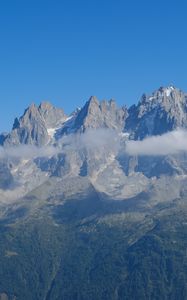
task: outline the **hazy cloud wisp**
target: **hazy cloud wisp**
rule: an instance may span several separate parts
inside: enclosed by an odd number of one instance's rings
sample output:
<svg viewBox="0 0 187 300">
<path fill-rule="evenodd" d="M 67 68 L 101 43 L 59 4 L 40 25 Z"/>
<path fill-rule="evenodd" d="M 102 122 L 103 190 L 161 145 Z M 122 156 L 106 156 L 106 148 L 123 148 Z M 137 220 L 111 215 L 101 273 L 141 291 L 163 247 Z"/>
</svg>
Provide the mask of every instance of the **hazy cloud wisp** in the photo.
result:
<svg viewBox="0 0 187 300">
<path fill-rule="evenodd" d="M 39 147 L 32 145 L 17 145 L 19 146 L 4 147 L 0 147 L 0 159 L 11 158 L 18 159 L 22 158 L 25 159 L 30 159 L 41 156 L 51 156 L 56 154 L 57 153 L 57 149 L 53 146 L 47 146 Z"/>
<path fill-rule="evenodd" d="M 88 129 L 85 133 L 81 134 L 76 134 L 76 133 L 65 136 L 61 138 L 58 142 L 56 146 L 52 145 L 48 145 L 39 147 L 32 145 L 22 145 L 6 147 L 0 147 L 0 159 L 10 158 L 15 159 L 30 159 L 38 157 L 50 157 L 59 153 L 70 150 L 77 151 L 85 149 L 89 150 L 98 151 L 96 150 L 106 151 L 104 150 L 118 151 L 119 147 L 119 140 L 118 136 L 114 130 L 106 129 Z"/>
<path fill-rule="evenodd" d="M 156 136 L 148 137 L 143 140 L 139 141 L 130 140 L 125 142 L 125 145 L 120 143 L 120 137 L 116 131 L 108 129 L 88 129 L 85 133 L 81 134 L 73 134 L 63 137 L 56 146 L 50 145 L 39 147 L 32 145 L 21 145 L 9 147 L 0 147 L 0 159 L 10 158 L 15 159 L 30 159 L 38 157 L 50 157 L 64 151 L 68 151 L 68 149 L 75 151 L 84 150 L 82 149 L 97 151 L 112 151 L 116 153 L 120 150 L 126 154 L 131 155 L 135 155 L 154 156 L 163 155 L 176 154 L 182 151 L 187 151 L 187 131 L 183 130 L 177 130 L 164 134 L 160 136 Z"/>
<path fill-rule="evenodd" d="M 183 151 L 187 151 L 187 131 L 179 129 L 159 136 L 156 136 L 148 137 L 141 141 L 128 141 L 126 144 L 126 148 L 125 150 L 127 154 L 132 155 L 154 155 L 163 155 L 176 154 Z"/>
</svg>

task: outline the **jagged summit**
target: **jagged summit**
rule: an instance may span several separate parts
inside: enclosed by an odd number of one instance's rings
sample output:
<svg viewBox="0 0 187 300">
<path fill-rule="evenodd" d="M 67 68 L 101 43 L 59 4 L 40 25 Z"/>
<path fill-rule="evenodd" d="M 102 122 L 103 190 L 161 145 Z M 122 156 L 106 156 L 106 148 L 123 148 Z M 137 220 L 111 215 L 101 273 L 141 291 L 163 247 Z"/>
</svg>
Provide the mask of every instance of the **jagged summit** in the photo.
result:
<svg viewBox="0 0 187 300">
<path fill-rule="evenodd" d="M 128 111 L 129 115 L 126 121 L 125 130 L 131 132 L 131 137 L 137 139 L 141 139 L 148 135 L 156 135 L 161 134 L 179 127 L 187 128 L 187 117 L 186 113 L 187 109 L 187 95 L 177 88 L 173 86 L 167 87 L 161 87 L 150 95 L 143 94 L 141 100 L 135 105 L 131 106 Z"/>
<path fill-rule="evenodd" d="M 171 85 L 171 86 L 164 87 L 162 86 L 156 90 L 150 95 L 148 95 L 144 93 L 141 98 L 139 102 L 139 103 L 144 102 L 142 103 L 149 102 L 161 102 L 165 100 L 163 99 L 170 98 L 178 100 L 175 98 L 180 98 L 184 93 L 179 89 Z"/>
<path fill-rule="evenodd" d="M 179 89 L 172 85 L 169 86 L 165 87 L 162 87 L 162 85 L 159 89 L 154 92 L 153 92 L 152 96 L 163 97 L 172 97 L 173 95 L 173 99 L 176 95 L 180 95 L 184 93 Z"/>
<path fill-rule="evenodd" d="M 16 119 L 11 133 L 0 134 L 0 180 L 0 222 L 1 226 L 0 269 L 0 299 L 18 300 L 97 299 L 172 299 L 186 299 L 187 291 L 186 253 L 187 245 L 187 133 L 183 131 L 175 131 L 159 137 L 136 141 L 145 137 L 164 133 L 179 127 L 187 128 L 187 102 L 186 95 L 176 88 L 160 88 L 149 96 L 144 95 L 139 103 L 128 108 L 118 108 L 114 100 L 100 102 L 96 97 L 91 97 L 87 103 L 69 116 L 65 115 L 62 109 L 56 108 L 48 102 L 44 102 L 37 106 L 33 104 L 25 110 L 24 115 Z M 176 143 L 183 146 L 175 148 Z"/>
<path fill-rule="evenodd" d="M 167 95 L 173 91 L 176 90 L 180 90 L 178 89 L 173 85 L 168 85 L 170 86 L 164 86 L 166 87 L 162 86 L 157 90 L 160 91 L 162 93 L 166 93 Z"/>
<path fill-rule="evenodd" d="M 91 96 L 88 101 L 87 100 L 88 105 L 99 105 L 99 101 L 96 96 Z"/>
<path fill-rule="evenodd" d="M 15 119 L 12 130 L 6 137 L 2 143 L 6 146 L 10 145 L 27 144 L 36 145 L 40 146 L 48 143 L 49 139 L 48 128 L 53 127 L 62 122 L 66 119 L 66 117 L 63 110 L 54 107 L 48 102 L 44 102 L 37 106 L 33 103 L 25 110 L 23 115 L 19 119 L 17 118 Z"/>
<path fill-rule="evenodd" d="M 42 101 L 39 106 L 39 109 L 44 110 L 49 110 L 53 108 L 53 105 L 48 101 Z"/>
<path fill-rule="evenodd" d="M 125 151 L 130 139 L 139 140 L 148 136 L 157 135 L 170 131 L 179 127 L 187 128 L 187 107 L 186 95 L 178 89 L 169 87 L 159 89 L 148 96 L 144 95 L 139 103 L 128 108 L 124 107 L 119 108 L 113 99 L 100 101 L 96 97 L 92 96 L 81 109 L 77 109 L 69 116 L 65 116 L 63 109 L 55 108 L 50 102 L 43 102 L 37 107 L 34 103 L 26 109 L 23 115 L 15 120 L 12 132 L 0 135 L 0 144 L 5 147 L 23 144 L 27 145 L 46 146 L 37 148 L 38 154 L 33 158 L 23 159 L 21 155 L 17 162 L 14 157 L 4 162 L 6 168 L 2 167 L 3 172 L 0 177 L 3 193 L 9 199 L 14 199 L 18 194 L 6 194 L 6 180 L 4 181 L 4 173 L 11 183 L 11 187 L 22 186 L 17 190 L 19 197 L 24 195 L 49 179 L 49 187 L 51 195 L 59 192 L 63 194 L 61 188 L 62 182 L 66 178 L 72 187 L 72 178 L 84 178 L 93 184 L 96 190 L 107 195 L 113 199 L 122 199 L 132 197 L 148 188 L 154 177 L 180 175 L 187 174 L 187 164 L 185 156 L 160 157 L 141 156 Z M 57 176 L 60 180 L 57 188 L 52 182 Z M 9 147 L 10 154 L 20 147 Z M 48 148 L 52 149 L 52 155 L 48 153 Z M 44 190 L 47 198 L 49 193 Z M 98 131 L 94 129 L 103 129 Z"/>
<path fill-rule="evenodd" d="M 1 140 L 1 144 L 7 145 L 29 144 L 41 146 L 49 143 L 55 136 L 59 138 L 64 134 L 68 134 L 74 132 L 83 132 L 88 128 L 112 128 L 120 131 L 123 129 L 125 120 L 127 116 L 127 108 L 118 108 L 116 102 L 112 99 L 109 101 L 99 101 L 96 96 L 92 96 L 81 109 L 76 109 L 70 116 L 66 116 L 63 110 L 55 107 L 49 102 L 43 102 L 38 106 L 33 103 L 26 109 L 21 117 L 15 119 L 12 130 L 7 136 L 2 136 Z"/>
<path fill-rule="evenodd" d="M 100 102 L 98 100 L 95 96 L 92 96 L 82 109 L 80 111 L 75 122 L 75 127 L 80 130 L 84 131 L 88 128 L 111 128 L 119 130 L 122 130 L 127 114 L 127 109 L 123 108 L 118 108 L 115 101 L 113 100 L 108 101 L 104 100 Z"/>
<path fill-rule="evenodd" d="M 38 106 L 33 103 L 27 108 L 21 117 L 15 119 L 12 130 L 9 134 L 1 135 L 0 143 L 4 145 L 31 144 L 42 146 L 49 143 L 58 136 L 59 139 L 62 135 L 77 132 L 83 132 L 89 128 L 109 128 L 129 133 L 131 139 L 142 139 L 149 135 L 157 135 L 174 129 L 180 127 L 187 128 L 187 95 L 177 88 L 172 85 L 165 87 L 161 87 L 155 91 L 150 95 L 143 94 L 137 105 L 132 105 L 128 110 L 125 106 L 119 109 L 114 99 L 99 101 L 96 96 L 91 96 L 84 106 L 69 116 L 66 116 L 63 109 L 54 107 L 50 102 L 45 101 Z"/>
</svg>

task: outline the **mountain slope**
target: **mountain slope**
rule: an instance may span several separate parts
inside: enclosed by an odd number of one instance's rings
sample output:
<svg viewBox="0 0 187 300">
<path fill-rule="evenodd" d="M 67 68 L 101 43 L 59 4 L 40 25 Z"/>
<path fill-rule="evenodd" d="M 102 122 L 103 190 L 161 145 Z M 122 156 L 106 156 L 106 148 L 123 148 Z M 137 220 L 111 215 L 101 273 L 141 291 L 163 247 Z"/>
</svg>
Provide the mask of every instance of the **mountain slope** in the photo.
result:
<svg viewBox="0 0 187 300">
<path fill-rule="evenodd" d="M 128 111 L 129 115 L 126 121 L 125 130 L 130 131 L 133 138 L 138 139 L 142 139 L 148 135 L 155 135 L 162 134 L 180 127 L 187 128 L 187 119 L 186 115 L 187 109 L 187 95 L 180 90 L 172 86 L 165 88 L 161 87 L 150 96 L 143 95 L 140 101 L 137 105 L 133 105 Z"/>
<path fill-rule="evenodd" d="M 183 133 L 175 143 L 186 137 L 187 117 L 187 95 L 175 87 L 159 88 L 150 96 L 143 96 L 139 103 L 128 108 L 118 108 L 113 100 L 99 102 L 96 97 L 91 97 L 84 107 L 76 110 L 70 116 L 66 116 L 63 110 L 55 108 L 49 103 L 43 103 L 39 106 L 31 105 L 20 118 L 15 120 L 12 132 L 0 136 L 0 217 L 0 299 L 55 300 L 80 300 L 169 299 L 187 299 L 186 245 L 187 203 L 187 166 L 186 143 L 182 141 L 182 149 L 172 152 L 173 139 L 179 135 L 171 133 L 181 129 Z M 156 152 L 145 154 L 134 154 L 128 151 L 128 145 L 138 148 L 153 142 L 152 137 L 160 147 L 159 141 L 166 141 L 165 145 L 170 145 L 165 154 Z"/>
<path fill-rule="evenodd" d="M 44 145 L 49 141 L 49 131 L 48 133 L 49 128 L 55 127 L 61 123 L 65 122 L 66 117 L 62 109 L 58 109 L 54 107 L 49 103 L 44 102 L 38 107 L 34 104 L 27 108 L 24 113 L 23 116 L 18 119 L 16 118 L 14 122 L 13 128 L 10 134 L 8 134 L 3 142 L 3 146 L 7 146 L 23 144 L 35 145 L 39 146 Z"/>
</svg>

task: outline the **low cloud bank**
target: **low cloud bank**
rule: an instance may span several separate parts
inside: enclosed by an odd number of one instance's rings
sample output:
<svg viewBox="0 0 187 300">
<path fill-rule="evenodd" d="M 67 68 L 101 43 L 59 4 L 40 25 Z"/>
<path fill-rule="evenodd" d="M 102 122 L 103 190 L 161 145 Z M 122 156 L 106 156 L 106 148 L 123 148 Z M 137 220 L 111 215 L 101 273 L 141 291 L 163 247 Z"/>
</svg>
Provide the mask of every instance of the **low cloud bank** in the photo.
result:
<svg viewBox="0 0 187 300">
<path fill-rule="evenodd" d="M 81 134 L 73 134 L 63 137 L 60 142 L 61 148 L 65 145 L 75 150 L 81 150 L 83 149 L 92 150 L 107 149 L 113 151 L 119 151 L 120 141 L 119 135 L 115 132 L 117 131 L 110 129 L 88 129 L 85 133 Z"/>
<path fill-rule="evenodd" d="M 127 154 L 132 155 L 149 155 L 149 156 L 176 154 L 183 151 L 187 151 L 187 131 L 185 131 L 180 129 L 170 132 L 169 132 L 160 136 L 154 136 L 143 139 L 145 140 L 139 141 L 128 141 L 126 144 L 126 148 L 125 150 Z"/>
<path fill-rule="evenodd" d="M 0 159 L 4 159 L 8 158 L 19 159 L 21 158 L 26 159 L 31 159 L 36 157 L 45 156 L 52 156 L 56 154 L 57 153 L 57 149 L 55 147 L 51 146 L 39 147 L 32 145 L 17 145 L 19 146 L 5 147 L 0 147 Z"/>
<path fill-rule="evenodd" d="M 39 147 L 32 145 L 22 145 L 6 147 L 0 147 L 0 159 L 12 158 L 13 159 L 30 159 L 38 157 L 50 157 L 59 153 L 64 152 L 68 152 L 68 150 L 79 151 L 84 149 L 96 151 L 107 151 L 105 150 L 114 151 L 118 151 L 119 147 L 119 138 L 114 130 L 106 129 L 89 129 L 83 134 L 71 134 L 63 137 L 57 142 L 56 146 L 50 145 Z"/>
<path fill-rule="evenodd" d="M 91 129 L 82 134 L 73 134 L 66 136 L 62 137 L 58 142 L 56 146 L 50 145 L 39 147 L 31 145 L 21 145 L 9 147 L 0 147 L 0 159 L 12 158 L 13 159 L 30 159 L 38 157 L 50 157 L 59 153 L 64 152 L 68 152 L 68 150 L 78 151 L 86 149 L 86 150 L 101 151 L 106 154 L 108 150 L 116 153 L 119 151 L 129 155 L 155 156 L 162 155 L 176 154 L 183 151 L 187 151 L 187 131 L 181 130 L 177 130 L 164 134 L 160 136 L 156 136 L 148 137 L 141 141 L 136 141 L 130 140 L 125 142 L 125 146 L 121 141 L 121 138 L 116 131 L 108 129 Z"/>
</svg>

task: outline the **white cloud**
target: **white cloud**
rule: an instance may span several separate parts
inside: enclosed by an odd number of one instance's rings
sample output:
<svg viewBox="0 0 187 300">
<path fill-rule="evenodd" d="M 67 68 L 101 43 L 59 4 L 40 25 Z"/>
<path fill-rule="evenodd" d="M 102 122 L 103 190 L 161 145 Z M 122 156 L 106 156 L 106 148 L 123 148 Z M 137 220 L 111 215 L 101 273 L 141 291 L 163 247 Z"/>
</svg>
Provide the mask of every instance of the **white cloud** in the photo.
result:
<svg viewBox="0 0 187 300">
<path fill-rule="evenodd" d="M 182 151 L 187 151 L 187 131 L 181 130 L 177 130 L 164 134 L 160 136 L 154 136 L 146 138 L 141 141 L 135 141 L 131 140 L 125 142 L 125 149 L 120 143 L 120 137 L 116 131 L 109 129 L 89 129 L 83 134 L 73 134 L 65 136 L 61 139 L 56 147 L 48 145 L 42 147 L 38 147 L 30 145 L 21 145 L 10 147 L 0 147 L 0 159 L 8 158 L 17 159 L 23 158 L 24 159 L 30 159 L 38 157 L 50 157 L 57 154 L 61 152 L 68 152 L 68 150 L 78 151 L 83 149 L 96 151 L 100 151 L 100 153 L 107 153 L 111 151 L 117 154 L 118 151 L 125 151 L 126 154 L 131 155 L 148 155 L 152 156 L 163 155 L 176 154 Z"/>
<path fill-rule="evenodd" d="M 185 131 L 180 129 L 170 132 L 169 132 L 160 136 L 154 136 L 143 139 L 145 140 L 139 141 L 128 141 L 126 144 L 126 149 L 127 154 L 132 155 L 163 155 L 176 154 L 182 151 L 187 151 L 187 131 Z"/>
<path fill-rule="evenodd" d="M 31 145 L 17 145 L 19 146 L 1 147 L 0 148 L 0 159 L 9 158 L 13 158 L 18 159 L 22 158 L 25 159 L 29 159 L 41 156 L 51 156 L 57 153 L 58 150 L 55 147 L 51 146 L 47 146 L 39 147 Z"/>
<path fill-rule="evenodd" d="M 84 149 L 96 151 L 105 151 L 109 150 L 116 151 L 119 149 L 119 138 L 114 130 L 106 129 L 88 129 L 85 133 L 81 134 L 72 134 L 64 137 L 60 140 L 56 146 L 50 145 L 39 147 L 32 145 L 23 145 L 4 147 L 0 147 L 0 159 L 8 158 L 17 159 L 23 158 L 24 159 L 30 159 L 38 157 L 50 157 L 64 151 L 67 152 L 69 148 L 74 151 L 78 151 Z"/>
<path fill-rule="evenodd" d="M 63 148 L 64 145 L 68 145 L 66 146 L 76 149 L 74 150 L 79 150 L 83 149 L 92 150 L 106 149 L 115 151 L 119 149 L 120 140 L 118 135 L 115 130 L 109 129 L 88 129 L 85 133 L 81 134 L 73 134 L 63 137 L 60 142 L 61 146 L 59 147 Z"/>
</svg>

